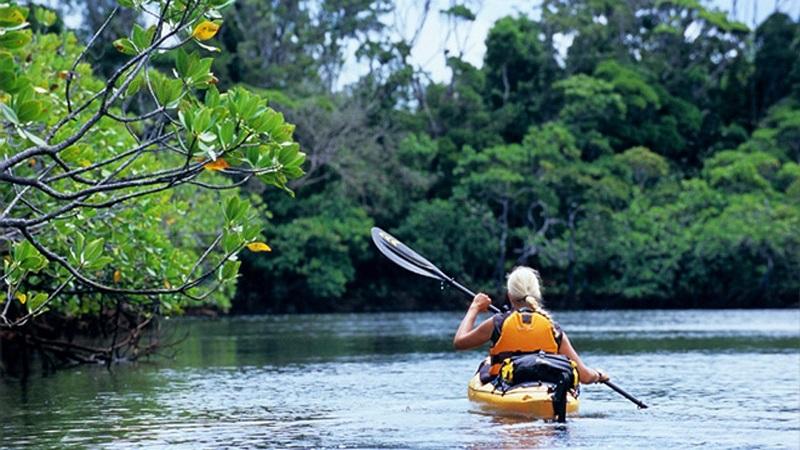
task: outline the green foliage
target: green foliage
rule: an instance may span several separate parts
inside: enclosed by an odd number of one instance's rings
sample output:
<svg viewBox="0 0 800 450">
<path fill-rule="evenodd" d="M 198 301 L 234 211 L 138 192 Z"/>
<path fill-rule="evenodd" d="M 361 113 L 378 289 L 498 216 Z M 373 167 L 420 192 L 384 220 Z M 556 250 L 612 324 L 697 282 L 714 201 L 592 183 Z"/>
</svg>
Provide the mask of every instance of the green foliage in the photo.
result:
<svg viewBox="0 0 800 450">
<path fill-rule="evenodd" d="M 645 147 L 634 147 L 616 156 L 619 161 L 630 169 L 633 181 L 642 188 L 649 184 L 657 181 L 668 174 L 669 168 L 668 162 L 661 156 L 652 152 Z"/>
<path fill-rule="evenodd" d="M 462 4 L 455 4 L 449 8 L 441 11 L 441 13 L 460 19 L 468 21 L 475 21 L 476 17 L 475 13 L 466 6 Z"/>
<path fill-rule="evenodd" d="M 224 14 L 225 22 L 234 24 L 221 30 L 221 40 L 226 52 L 215 64 L 215 71 L 219 72 L 223 81 L 290 91 L 308 92 L 331 88 L 339 76 L 344 64 L 349 43 L 356 40 L 366 44 L 371 42 L 370 34 L 380 31 L 384 26 L 379 19 L 392 8 L 387 0 L 329 0 L 318 2 L 305 0 L 286 2 L 267 2 L 259 0 L 239 0 Z"/>
<path fill-rule="evenodd" d="M 357 263 L 367 254 L 369 230 L 374 225 L 363 209 L 352 203 L 340 195 L 331 193 L 304 198 L 303 211 L 295 211 L 296 218 L 271 226 L 269 235 L 273 253 L 269 259 L 258 259 L 250 269 L 260 272 L 256 297 L 240 300 L 251 303 L 251 309 L 270 310 L 279 305 L 259 304 L 265 289 L 270 298 L 284 299 L 291 295 L 291 299 L 286 307 L 295 311 L 334 310 L 340 309 L 348 300 L 343 298 L 348 286 L 355 278 Z"/>
<path fill-rule="evenodd" d="M 206 305 L 228 310 L 240 263 L 238 255 L 247 244 L 259 242 L 266 213 L 260 199 L 239 190 L 234 182 L 251 176 L 289 192 L 288 182 L 301 176 L 305 157 L 292 137 L 294 127 L 257 95 L 240 88 L 219 92 L 214 85 L 217 81 L 211 71 L 213 59 L 179 47 L 158 53 L 158 60 L 175 62 L 163 72 L 143 63 L 123 70 L 106 98 L 97 96 L 108 84 L 94 75 L 88 63 L 72 64 L 83 50 L 72 33 L 42 34 L 25 29 L 28 8 L 5 5 L 0 5 L 0 148 L 3 162 L 41 148 L 52 149 L 23 159 L 13 167 L 13 176 L 45 183 L 33 189 L 14 185 L 15 180 L 0 182 L 0 195 L 4 200 L 2 221 L 16 220 L 21 223 L 43 217 L 32 225 L 3 225 L 4 257 L 3 282 L 9 287 L 6 302 L 18 293 L 13 312 L 17 317 L 49 311 L 70 316 L 96 316 L 119 298 L 118 289 L 136 313 L 177 314 L 188 308 Z M 168 2 L 163 14 L 182 39 L 190 36 L 195 25 L 220 16 L 215 8 L 227 2 L 203 1 L 184 15 L 185 2 Z M 134 25 L 129 35 L 115 40 L 114 47 L 133 61 L 150 51 L 165 31 Z M 36 20 L 43 26 L 54 23 L 52 12 L 36 8 Z M 153 1 L 121 2 L 124 7 L 141 8 Z M 103 111 L 93 98 L 111 99 Z M 129 104 L 138 105 L 139 110 L 126 110 Z M 188 25 L 176 27 L 183 17 Z"/>
<path fill-rule="evenodd" d="M 149 78 L 162 104 L 175 113 L 183 129 L 181 137 L 194 156 L 218 160 L 218 151 L 236 147 L 243 137 L 229 119 L 265 109 L 261 119 L 241 122 L 280 140 L 290 134 L 309 155 L 308 175 L 300 176 L 300 152 L 295 144 L 258 146 L 223 160 L 235 166 L 261 169 L 283 166 L 285 179 L 267 172 L 259 175 L 266 183 L 298 192 L 296 203 L 268 191 L 261 195 L 276 214 L 266 230 L 274 252 L 269 259 L 245 256 L 234 310 L 247 311 L 317 311 L 455 307 L 457 295 L 397 274 L 367 243 L 367 229 L 374 222 L 391 231 L 457 277 L 480 289 L 500 289 L 505 271 L 517 264 L 534 265 L 543 272 L 550 306 L 776 306 L 796 303 L 798 262 L 797 222 L 800 199 L 800 62 L 798 21 L 778 13 L 753 30 L 697 0 L 596 1 L 590 0 L 548 2 L 538 18 L 519 15 L 498 19 L 487 34 L 485 59 L 479 69 L 452 52 L 445 57 L 452 79 L 434 83 L 410 59 L 411 44 L 387 33 L 392 8 L 388 1 L 328 0 L 316 3 L 240 1 L 226 13 L 217 44 L 228 51 L 209 65 L 204 49 L 180 51 L 164 61 L 168 69 Z M 350 44 L 369 73 L 343 90 L 333 89 Z M 42 108 L 24 103 L 38 98 L 36 92 L 1 111 L 10 123 L 41 119 Z M 457 1 L 442 12 L 452 25 L 474 20 L 480 13 Z M 135 27 L 125 36 L 133 52 L 147 44 L 147 29 Z M 78 146 L 64 157 L 72 164 L 93 160 L 90 149 Z M 235 88 L 221 94 L 216 87 L 237 84 L 258 86 L 258 98 Z M 249 239 L 230 231 L 221 243 L 229 249 Z M 204 101 L 193 108 L 184 107 L 200 89 Z M 32 136 L 13 134 L 31 142 L 42 136 L 22 125 Z M 15 73 L 0 78 L 0 83 L 16 86 Z M 271 121 L 298 123 L 272 129 Z M 140 91 L 150 88 L 144 80 L 134 87 Z M 231 273 L 237 263 L 222 266 Z"/>
<path fill-rule="evenodd" d="M 485 224 L 465 213 L 465 209 L 461 203 L 440 199 L 415 203 L 408 215 L 393 232 L 401 240 L 437 264 L 446 273 L 458 274 L 460 281 L 478 288 L 486 288 L 487 280 L 491 279 L 494 258 L 497 250 L 495 241 Z M 406 287 L 402 291 L 411 291 L 404 295 L 420 297 L 430 295 L 429 291 L 417 292 Z M 459 302 L 449 305 L 453 307 L 459 307 Z"/>
<path fill-rule="evenodd" d="M 540 121 L 552 113 L 555 95 L 549 88 L 559 72 L 552 50 L 546 48 L 547 43 L 540 40 L 541 26 L 526 16 L 522 15 L 518 17 L 505 17 L 498 20 L 491 28 L 486 39 L 487 50 L 484 60 L 484 70 L 486 78 L 486 95 L 493 110 L 493 118 L 506 141 L 517 142 L 521 140 L 526 130 L 532 123 Z"/>
<path fill-rule="evenodd" d="M 565 98 L 564 105 L 559 113 L 559 118 L 567 124 L 575 135 L 579 137 L 579 147 L 583 149 L 588 160 L 613 153 L 613 142 L 609 136 L 604 133 L 623 121 L 627 112 L 627 108 L 621 95 L 614 90 L 614 85 L 606 81 L 586 75 L 580 74 L 559 81 L 553 85 L 555 89 L 562 91 Z"/>
<path fill-rule="evenodd" d="M 755 31 L 755 45 L 757 49 L 753 76 L 754 104 L 759 113 L 763 114 L 774 104 L 790 94 L 792 86 L 790 81 L 792 70 L 800 64 L 800 56 L 791 44 L 800 38 L 800 25 L 787 15 L 780 13 L 775 13 L 768 17 Z"/>
<path fill-rule="evenodd" d="M 780 162 L 766 153 L 759 152 L 751 153 L 745 153 L 734 151 L 723 151 L 716 154 L 706 162 L 705 174 L 710 183 L 714 187 L 728 192 L 741 193 L 753 191 L 767 191 L 771 188 L 770 179 L 774 178 L 775 174 L 780 169 Z"/>
</svg>

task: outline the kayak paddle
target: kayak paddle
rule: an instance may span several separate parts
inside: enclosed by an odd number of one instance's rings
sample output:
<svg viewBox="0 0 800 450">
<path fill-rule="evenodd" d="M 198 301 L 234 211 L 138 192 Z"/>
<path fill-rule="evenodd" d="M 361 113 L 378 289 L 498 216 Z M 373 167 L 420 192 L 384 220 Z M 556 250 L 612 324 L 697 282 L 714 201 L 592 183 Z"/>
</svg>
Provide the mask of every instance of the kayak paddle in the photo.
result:
<svg viewBox="0 0 800 450">
<path fill-rule="evenodd" d="M 439 280 L 450 284 L 473 298 L 475 293 L 442 272 L 438 267 L 388 233 L 377 227 L 372 227 L 371 232 L 371 237 L 376 246 L 381 253 L 396 264 L 416 274 Z M 641 409 L 648 408 L 645 404 L 628 393 L 610 381 L 603 381 L 607 386 L 635 404 Z M 489 308 L 496 313 L 502 312 L 490 303 Z"/>
<path fill-rule="evenodd" d="M 432 263 L 388 233 L 377 227 L 372 227 L 371 234 L 373 241 L 381 253 L 389 259 L 405 269 L 420 275 L 446 282 L 473 298 L 476 294 L 445 274 Z M 490 305 L 489 307 L 492 311 L 497 313 L 501 312 L 496 306 Z"/>
<path fill-rule="evenodd" d="M 646 409 L 649 407 L 641 401 L 636 398 L 609 380 L 601 382 L 630 401 L 637 405 L 639 409 Z"/>
</svg>

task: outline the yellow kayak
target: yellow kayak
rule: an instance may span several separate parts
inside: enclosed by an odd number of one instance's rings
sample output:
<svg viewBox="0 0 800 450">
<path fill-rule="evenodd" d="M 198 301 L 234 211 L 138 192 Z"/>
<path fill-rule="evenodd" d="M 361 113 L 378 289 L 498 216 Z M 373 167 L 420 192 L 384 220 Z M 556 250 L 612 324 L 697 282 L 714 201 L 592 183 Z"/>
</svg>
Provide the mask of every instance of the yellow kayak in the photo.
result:
<svg viewBox="0 0 800 450">
<path fill-rule="evenodd" d="M 478 372 L 468 383 L 468 396 L 470 400 L 480 403 L 482 407 L 490 409 L 528 417 L 546 419 L 553 419 L 555 415 L 552 404 L 551 395 L 548 391 L 550 384 L 528 383 L 510 389 L 504 393 L 495 389 L 491 383 L 482 384 Z M 568 392 L 566 410 L 568 416 L 577 412 L 579 408 L 579 399 Z"/>
</svg>

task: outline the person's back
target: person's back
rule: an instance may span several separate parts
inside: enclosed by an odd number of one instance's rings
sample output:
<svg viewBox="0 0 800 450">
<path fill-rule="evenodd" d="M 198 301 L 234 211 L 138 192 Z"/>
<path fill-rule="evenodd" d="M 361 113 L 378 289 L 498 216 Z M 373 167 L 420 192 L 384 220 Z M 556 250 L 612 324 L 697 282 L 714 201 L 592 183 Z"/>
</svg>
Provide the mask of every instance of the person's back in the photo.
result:
<svg viewBox="0 0 800 450">
<path fill-rule="evenodd" d="M 496 314 L 492 319 L 493 324 L 492 345 L 489 350 L 490 364 L 489 374 L 495 377 L 499 372 L 500 366 L 505 359 L 513 357 L 542 351 L 551 354 L 557 354 L 561 338 L 557 326 L 549 317 L 528 307 L 524 307 L 520 309 L 501 314 Z"/>
<path fill-rule="evenodd" d="M 542 297 L 538 272 L 528 267 L 521 266 L 516 268 L 509 274 L 507 282 L 507 296 L 513 308 L 510 312 L 498 314 L 473 327 L 478 313 L 486 311 L 492 300 L 482 292 L 476 295 L 454 336 L 453 344 L 455 349 L 469 349 L 478 347 L 489 341 L 493 342 L 489 350 L 490 364 L 487 376 L 482 376 L 482 381 L 486 382 L 499 375 L 502 362 L 514 356 L 530 355 L 541 351 L 547 354 L 561 354 L 574 361 L 581 383 L 590 384 L 609 379 L 606 375 L 599 371 L 585 366 L 571 344 L 567 336 L 541 305 Z"/>
</svg>

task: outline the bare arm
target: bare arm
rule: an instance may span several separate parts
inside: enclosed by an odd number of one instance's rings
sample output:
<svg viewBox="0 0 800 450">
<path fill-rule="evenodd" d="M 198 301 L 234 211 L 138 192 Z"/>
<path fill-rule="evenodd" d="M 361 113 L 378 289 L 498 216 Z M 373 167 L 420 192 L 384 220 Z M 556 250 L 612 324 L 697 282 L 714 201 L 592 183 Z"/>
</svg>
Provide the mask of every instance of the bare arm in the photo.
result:
<svg viewBox="0 0 800 450">
<path fill-rule="evenodd" d="M 559 353 L 566 356 L 577 363 L 581 383 L 586 384 L 590 384 L 607 380 L 610 378 L 605 374 L 602 371 L 590 368 L 584 364 L 570 342 L 568 337 L 565 332 L 562 332 L 562 340 L 559 349 Z"/>
<path fill-rule="evenodd" d="M 479 293 L 475 297 L 467 312 L 461 322 L 457 330 L 453 340 L 453 345 L 455 349 L 460 350 L 472 349 L 478 347 L 491 339 L 493 327 L 491 318 L 485 320 L 477 327 L 473 328 L 478 314 L 487 310 L 491 300 L 485 294 Z"/>
</svg>

